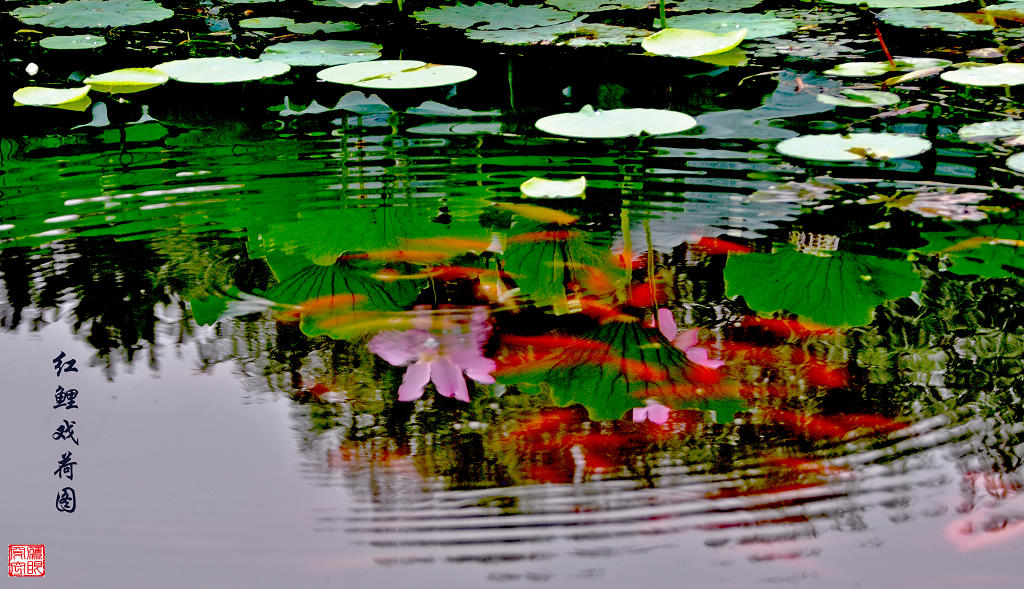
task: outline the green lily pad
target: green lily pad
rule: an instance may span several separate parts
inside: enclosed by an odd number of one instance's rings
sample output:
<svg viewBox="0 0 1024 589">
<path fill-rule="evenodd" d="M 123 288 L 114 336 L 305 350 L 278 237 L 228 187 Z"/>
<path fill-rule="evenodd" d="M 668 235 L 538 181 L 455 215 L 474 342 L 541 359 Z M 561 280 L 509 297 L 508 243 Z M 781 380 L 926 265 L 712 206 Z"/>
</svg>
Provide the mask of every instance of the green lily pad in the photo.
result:
<svg viewBox="0 0 1024 589">
<path fill-rule="evenodd" d="M 834 4 L 852 5 L 853 4 L 862 4 L 872 8 L 926 8 L 951 5 L 965 2 L 967 0 L 825 0 Z"/>
<path fill-rule="evenodd" d="M 707 13 L 675 16 L 667 19 L 668 26 L 673 28 L 702 30 L 720 34 L 746 29 L 744 40 L 773 37 L 784 35 L 795 30 L 797 26 L 795 22 L 777 17 L 770 13 Z"/>
<path fill-rule="evenodd" d="M 308 40 L 279 43 L 268 46 L 260 56 L 260 59 L 283 62 L 293 66 L 329 66 L 375 60 L 380 58 L 381 46 L 370 42 L 341 40 Z"/>
<path fill-rule="evenodd" d="M 151 68 L 126 68 L 88 77 L 83 81 L 94 90 L 113 94 L 123 94 L 143 91 L 166 83 L 170 77 L 165 73 Z"/>
<path fill-rule="evenodd" d="M 1006 163 L 1007 167 L 1017 172 L 1024 173 L 1024 152 L 1018 153 L 1012 155 L 1007 158 Z"/>
<path fill-rule="evenodd" d="M 246 58 L 224 57 L 209 57 L 178 60 L 157 64 L 154 68 L 167 74 L 170 78 L 181 82 L 194 83 L 208 83 L 219 84 L 255 80 L 284 74 L 291 68 L 288 64 L 278 61 L 266 61 Z"/>
<path fill-rule="evenodd" d="M 580 138 L 617 138 L 638 135 L 644 133 L 654 135 L 681 132 L 696 126 L 696 119 L 683 113 L 666 110 L 637 108 L 632 109 L 595 110 L 588 104 L 577 113 L 563 113 L 544 117 L 536 122 L 536 127 L 542 131 L 556 135 Z"/>
<path fill-rule="evenodd" d="M 61 28 L 97 28 L 129 26 L 163 20 L 173 16 L 173 11 L 165 8 L 150 0 L 72 0 L 68 2 L 26 6 L 16 8 L 9 13 L 25 24 Z"/>
<path fill-rule="evenodd" d="M 964 140 L 1013 136 L 1024 135 L 1024 120 L 1004 120 L 1002 121 L 992 121 L 967 125 L 958 129 L 958 135 Z"/>
<path fill-rule="evenodd" d="M 474 30 L 466 30 L 466 36 L 472 39 L 509 45 L 527 45 L 540 43 L 578 47 L 582 46 L 633 45 L 639 41 L 651 35 L 651 31 L 641 29 L 597 23 L 584 23 L 585 16 L 568 22 L 549 26 L 524 29 Z"/>
<path fill-rule="evenodd" d="M 585 177 L 582 176 L 576 179 L 563 181 L 561 180 L 550 180 L 538 177 L 533 177 L 521 184 L 520 189 L 524 196 L 532 197 L 555 198 L 569 198 L 581 196 L 585 193 L 587 183 Z"/>
<path fill-rule="evenodd" d="M 679 2 L 670 3 L 674 11 L 684 12 L 703 11 L 713 11 L 728 12 L 737 11 L 753 7 L 760 4 L 761 0 L 683 0 Z"/>
<path fill-rule="evenodd" d="M 339 21 L 335 22 L 313 22 L 293 23 L 286 26 L 287 31 L 295 33 L 311 35 L 318 32 L 327 33 L 333 33 L 353 31 L 360 28 L 359 24 L 349 21 Z"/>
<path fill-rule="evenodd" d="M 776 150 L 785 155 L 806 159 L 830 161 L 854 161 L 866 159 L 890 159 L 912 157 L 928 151 L 932 144 L 926 139 L 907 135 L 886 133 L 856 133 L 848 135 L 835 134 L 805 135 L 784 140 L 776 145 Z"/>
<path fill-rule="evenodd" d="M 747 34 L 745 29 L 722 34 L 699 30 L 667 28 L 643 40 L 641 44 L 644 50 L 654 54 L 678 57 L 695 57 L 726 52 L 732 49 L 741 43 Z"/>
<path fill-rule="evenodd" d="M 944 72 L 939 76 L 944 80 L 953 83 L 972 86 L 1005 86 L 1018 85 L 1024 83 L 1024 64 L 1018 63 L 1003 63 L 996 65 L 988 65 L 977 67 L 967 67 Z"/>
<path fill-rule="evenodd" d="M 921 233 L 921 237 L 929 242 L 921 251 L 927 253 L 937 253 L 947 257 L 951 263 L 947 270 L 955 274 L 996 278 L 1019 277 L 1024 276 L 1024 228 L 1015 223 L 986 223 L 978 225 L 962 225 L 951 231 Z"/>
<path fill-rule="evenodd" d="M 31 106 L 55 106 L 75 102 L 86 96 L 90 89 L 89 85 L 78 88 L 61 88 L 27 87 L 20 88 L 13 93 L 13 97 L 17 104 Z"/>
<path fill-rule="evenodd" d="M 882 21 L 891 25 L 909 28 L 920 28 L 937 29 L 954 32 L 990 30 L 994 28 L 992 25 L 976 23 L 956 13 L 932 10 L 925 10 L 914 8 L 889 8 L 879 13 L 878 18 Z"/>
<path fill-rule="evenodd" d="M 894 57 L 895 67 L 887 62 L 851 62 L 843 63 L 822 73 L 830 75 L 853 77 L 869 77 L 904 71 L 913 71 L 939 67 L 945 67 L 953 63 L 947 60 L 928 58 Z"/>
<path fill-rule="evenodd" d="M 39 45 L 47 49 L 60 50 L 76 50 L 91 49 L 103 46 L 107 44 L 106 39 L 98 36 L 86 34 L 80 35 L 52 36 L 43 38 L 39 41 Z"/>
<path fill-rule="evenodd" d="M 533 5 L 510 6 L 505 4 L 488 4 L 480 2 L 473 5 L 459 4 L 437 8 L 430 8 L 413 13 L 414 19 L 442 26 L 463 29 L 477 28 L 482 30 L 499 29 L 521 29 L 567 22 L 576 17 L 575 13 Z"/>
<path fill-rule="evenodd" d="M 922 280 L 914 271 L 913 263 L 905 259 L 893 259 L 845 251 L 833 251 L 827 256 L 804 253 L 787 246 L 773 253 L 735 255 L 729 256 L 724 271 L 727 296 L 743 296 L 748 307 L 761 312 L 787 311 L 812 320 L 816 323 L 835 326 L 864 325 L 871 322 L 874 309 L 883 302 L 910 295 L 921 288 Z"/>
<path fill-rule="evenodd" d="M 261 30 L 283 28 L 295 24 L 294 19 L 283 17 L 259 17 L 257 18 L 249 18 L 238 21 L 241 28 L 257 29 Z"/>
<path fill-rule="evenodd" d="M 878 108 L 895 104 L 900 101 L 900 96 L 890 92 L 863 90 L 843 89 L 839 91 L 845 96 L 835 96 L 827 94 L 818 94 L 816 98 L 822 103 L 840 106 Z"/>
<path fill-rule="evenodd" d="M 553 6 L 564 11 L 580 13 L 589 13 L 610 10 L 634 10 L 645 9 L 657 3 L 657 0 L 546 0 L 546 4 Z"/>
<path fill-rule="evenodd" d="M 381 60 L 335 66 L 318 72 L 317 77 L 326 81 L 368 88 L 387 89 L 407 89 L 431 87 L 453 84 L 472 79 L 477 72 L 469 67 L 433 64 L 413 60 Z"/>
</svg>

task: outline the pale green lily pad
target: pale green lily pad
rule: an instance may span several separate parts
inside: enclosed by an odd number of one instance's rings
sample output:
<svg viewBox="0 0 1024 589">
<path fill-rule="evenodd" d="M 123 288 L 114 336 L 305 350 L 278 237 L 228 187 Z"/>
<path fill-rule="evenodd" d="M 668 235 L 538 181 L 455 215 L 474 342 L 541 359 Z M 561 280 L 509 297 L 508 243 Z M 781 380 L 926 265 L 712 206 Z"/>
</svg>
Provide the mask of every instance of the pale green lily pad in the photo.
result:
<svg viewBox="0 0 1024 589">
<path fill-rule="evenodd" d="M 313 0 L 313 4 L 321 6 L 352 8 L 358 8 L 363 6 L 376 5 L 389 2 L 392 0 Z"/>
<path fill-rule="evenodd" d="M 813 160 L 836 161 L 854 161 L 868 159 L 890 159 L 912 157 L 928 151 L 932 144 L 926 139 L 907 135 L 886 133 L 856 133 L 848 135 L 834 134 L 808 135 L 783 140 L 775 146 L 777 151 L 787 156 Z"/>
<path fill-rule="evenodd" d="M 544 27 L 535 27 L 527 29 L 474 30 L 466 30 L 466 36 L 472 39 L 509 45 L 526 45 L 542 43 L 555 45 L 580 46 L 631 45 L 653 34 L 647 30 L 597 23 L 583 23 L 585 17 L 580 17 L 572 21 Z"/>
<path fill-rule="evenodd" d="M 68 2 L 26 6 L 13 9 L 10 14 L 25 24 L 58 28 L 98 28 L 127 26 L 164 20 L 173 16 L 174 12 L 150 0 L 72 0 Z"/>
<path fill-rule="evenodd" d="M 695 57 L 726 52 L 740 44 L 747 34 L 745 29 L 722 34 L 699 30 L 667 28 L 645 39 L 641 44 L 644 50 L 654 54 L 678 57 Z"/>
<path fill-rule="evenodd" d="M 953 83 L 974 86 L 1003 86 L 1018 85 L 1024 83 L 1024 64 L 1018 63 L 1002 63 L 997 65 L 988 65 L 977 67 L 965 67 L 960 69 L 943 72 L 940 76 L 943 80 Z"/>
<path fill-rule="evenodd" d="M 550 180 L 538 177 L 533 177 L 521 184 L 520 189 L 523 195 L 530 197 L 547 198 L 571 198 L 584 195 L 587 185 L 586 178 L 582 176 L 576 179 L 563 181 L 559 180 Z"/>
<path fill-rule="evenodd" d="M 432 87 L 453 84 L 471 79 L 476 75 L 476 71 L 468 67 L 447 65 L 431 64 L 414 60 L 382 60 L 336 66 L 318 72 L 317 77 L 326 81 L 368 88 L 387 89 L 406 89 Z"/>
<path fill-rule="evenodd" d="M 430 8 L 416 12 L 412 16 L 418 20 L 442 26 L 463 29 L 477 28 L 482 30 L 501 29 L 519 29 L 551 25 L 570 21 L 576 17 L 575 13 L 533 5 L 510 6 L 505 4 L 488 4 L 479 2 L 473 5 L 459 4 L 437 8 Z"/>
<path fill-rule="evenodd" d="M 909 28 L 921 28 L 936 29 L 954 32 L 990 30 L 994 28 L 992 25 L 975 23 L 956 13 L 932 10 L 925 10 L 914 8 L 889 8 L 879 13 L 878 18 L 882 21 L 891 25 Z"/>
<path fill-rule="evenodd" d="M 256 29 L 262 30 L 267 29 L 271 29 L 284 28 L 288 26 L 296 24 L 293 18 L 282 17 L 260 17 L 256 18 L 249 18 L 240 20 L 238 24 L 243 28 Z"/>
<path fill-rule="evenodd" d="M 80 35 L 52 36 L 43 38 L 39 41 L 39 45 L 47 49 L 60 50 L 76 50 L 91 49 L 103 46 L 107 44 L 106 39 L 98 36 L 86 34 Z"/>
<path fill-rule="evenodd" d="M 113 94 L 122 94 L 140 92 L 166 83 L 170 77 L 165 73 L 151 68 L 126 68 L 88 77 L 83 81 L 94 90 Z"/>
<path fill-rule="evenodd" d="M 851 62 L 843 63 L 822 73 L 829 75 L 848 77 L 872 77 L 897 72 L 922 70 L 937 67 L 946 67 L 953 63 L 947 60 L 931 58 L 894 57 L 895 68 L 888 62 Z"/>
<path fill-rule="evenodd" d="M 500 110 L 482 111 L 475 111 L 468 109 L 455 108 L 444 104 L 433 101 L 426 101 L 416 107 L 410 108 L 406 111 L 409 114 L 431 117 L 473 118 L 480 117 L 494 117 L 502 115 Z"/>
<path fill-rule="evenodd" d="M 1007 167 L 1017 172 L 1024 173 L 1024 152 L 1018 153 L 1012 155 L 1007 158 L 1006 163 Z"/>
<path fill-rule="evenodd" d="M 817 94 L 817 100 L 823 103 L 840 106 L 855 107 L 880 108 L 898 103 L 900 100 L 899 96 L 893 93 L 880 91 L 864 90 L 843 89 L 839 91 L 845 96 L 835 96 L 827 94 Z"/>
<path fill-rule="evenodd" d="M 753 7 L 760 4 L 761 0 L 682 0 L 681 2 L 669 3 L 674 11 L 684 12 L 703 11 L 713 11 L 728 12 L 737 11 Z"/>
<path fill-rule="evenodd" d="M 986 13 L 996 18 L 1019 20 L 1024 20 L 1024 2 L 1012 2 L 993 4 L 981 8 L 981 12 Z"/>
<path fill-rule="evenodd" d="M 632 109 L 595 110 L 588 105 L 576 113 L 563 113 L 544 117 L 536 122 L 536 127 L 542 131 L 556 135 L 580 138 L 616 138 L 639 135 L 645 133 L 653 135 L 680 132 L 696 126 L 696 119 L 683 113 L 666 110 L 637 108 Z"/>
<path fill-rule="evenodd" d="M 334 33 L 358 30 L 361 27 L 356 23 L 348 21 L 340 21 L 336 22 L 313 22 L 293 23 L 286 26 L 287 31 L 295 33 L 311 35 L 319 32 L 328 33 Z"/>
<path fill-rule="evenodd" d="M 926 8 L 944 6 L 963 3 L 967 0 L 825 0 L 834 4 L 850 5 L 855 4 L 864 4 L 871 8 Z"/>
<path fill-rule="evenodd" d="M 958 134 L 962 140 L 1015 136 L 1024 135 L 1024 120 L 1002 120 L 971 124 L 960 128 Z"/>
<path fill-rule="evenodd" d="M 611 10 L 635 10 L 644 9 L 657 4 L 657 0 L 546 0 L 546 4 L 553 6 L 563 11 L 582 13 L 588 13 Z"/>
<path fill-rule="evenodd" d="M 370 42 L 341 40 L 307 40 L 279 43 L 268 46 L 260 56 L 260 59 L 278 61 L 294 66 L 329 66 L 368 61 L 379 59 L 381 55 L 381 46 Z"/>
<path fill-rule="evenodd" d="M 90 90 L 89 85 L 78 88 L 57 88 L 29 87 L 18 88 L 13 94 L 14 99 L 19 105 L 52 107 L 76 102 L 86 96 Z"/>
<path fill-rule="evenodd" d="M 181 82 L 194 83 L 211 83 L 215 84 L 248 81 L 277 76 L 286 73 L 291 68 L 288 64 L 278 61 L 266 61 L 246 58 L 224 57 L 209 57 L 178 60 L 157 64 L 154 68 L 167 74 L 170 78 Z"/>
<path fill-rule="evenodd" d="M 732 32 L 742 29 L 746 29 L 744 40 L 773 37 L 784 35 L 796 29 L 796 22 L 776 17 L 771 13 L 703 13 L 699 14 L 675 16 L 667 19 L 668 26 L 673 28 L 702 30 L 720 34 Z"/>
</svg>

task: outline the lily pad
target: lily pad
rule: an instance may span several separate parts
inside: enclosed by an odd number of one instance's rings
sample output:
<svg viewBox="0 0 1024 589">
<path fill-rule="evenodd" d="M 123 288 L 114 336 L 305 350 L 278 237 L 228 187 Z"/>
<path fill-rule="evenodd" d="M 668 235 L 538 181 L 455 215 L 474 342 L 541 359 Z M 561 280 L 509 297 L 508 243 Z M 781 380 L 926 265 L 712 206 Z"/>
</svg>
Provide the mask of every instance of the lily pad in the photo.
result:
<svg viewBox="0 0 1024 589">
<path fill-rule="evenodd" d="M 785 155 L 806 159 L 830 161 L 854 161 L 866 159 L 890 159 L 912 157 L 928 151 L 932 144 L 926 139 L 907 135 L 886 133 L 856 133 L 848 135 L 835 134 L 805 135 L 784 140 L 776 145 L 776 150 Z"/>
<path fill-rule="evenodd" d="M 585 177 L 582 176 L 576 179 L 564 181 L 560 180 L 550 180 L 538 177 L 533 177 L 521 184 L 520 189 L 523 195 L 530 197 L 557 198 L 569 198 L 581 196 L 585 193 L 587 183 Z"/>
<path fill-rule="evenodd" d="M 123 94 L 143 91 L 166 83 L 170 77 L 165 73 L 151 68 L 126 68 L 88 77 L 83 81 L 94 90 L 113 94 Z"/>
<path fill-rule="evenodd" d="M 974 86 L 1005 86 L 1018 85 L 1024 83 L 1024 64 L 1018 63 L 1003 63 L 996 65 L 988 65 L 977 67 L 967 67 L 944 72 L 939 76 L 944 80 L 953 83 Z"/>
<path fill-rule="evenodd" d="M 891 25 L 909 28 L 916 28 L 939 29 L 945 31 L 956 32 L 990 30 L 994 28 L 992 25 L 976 23 L 958 14 L 950 12 L 912 8 L 889 8 L 879 13 L 878 18 L 882 21 Z"/>
<path fill-rule="evenodd" d="M 894 57 L 895 67 L 888 62 L 851 62 L 843 63 L 822 73 L 830 75 L 853 77 L 869 77 L 904 71 L 913 71 L 939 67 L 945 67 L 953 63 L 947 60 L 930 58 Z"/>
<path fill-rule="evenodd" d="M 39 41 L 39 45 L 47 49 L 60 50 L 76 50 L 91 49 L 103 46 L 107 44 L 106 39 L 98 36 L 86 34 L 80 35 L 52 36 L 43 38 Z"/>
<path fill-rule="evenodd" d="M 248 18 L 239 21 L 239 25 L 243 28 L 256 29 L 272 29 L 283 28 L 295 24 L 294 19 L 283 17 L 259 17 L 257 18 Z"/>
<path fill-rule="evenodd" d="M 16 8 L 9 13 L 25 24 L 61 28 L 97 28 L 129 26 L 163 20 L 172 17 L 174 12 L 150 0 L 72 0 L 67 2 L 25 6 Z"/>
<path fill-rule="evenodd" d="M 1017 172 L 1024 173 L 1024 152 L 1018 153 L 1012 155 L 1007 158 L 1006 163 L 1007 167 Z"/>
<path fill-rule="evenodd" d="M 482 111 L 475 111 L 468 109 L 455 108 L 450 106 L 433 101 L 426 101 L 416 107 L 412 107 L 405 111 L 409 114 L 431 117 L 453 117 L 462 118 L 485 117 L 494 117 L 502 115 L 500 110 Z"/>
<path fill-rule="evenodd" d="M 542 131 L 556 135 L 580 138 L 617 138 L 638 135 L 644 133 L 654 135 L 680 132 L 694 127 L 697 123 L 694 118 L 683 113 L 667 110 L 637 108 L 632 109 L 595 110 L 588 104 L 577 113 L 563 113 L 544 117 L 536 122 L 536 127 Z"/>
<path fill-rule="evenodd" d="M 707 11 L 711 10 L 715 11 L 728 12 L 737 11 L 753 7 L 760 4 L 761 0 L 683 0 L 679 2 L 671 3 L 674 11 L 684 12 L 703 11 Z"/>
<path fill-rule="evenodd" d="M 381 56 L 381 46 L 370 42 L 341 40 L 308 40 L 279 43 L 268 46 L 260 56 L 260 59 L 283 62 L 293 66 L 329 66 L 376 60 Z"/>
<path fill-rule="evenodd" d="M 337 22 L 313 22 L 293 23 L 286 26 L 287 31 L 294 33 L 312 35 L 319 32 L 326 33 L 331 33 L 346 32 L 356 30 L 360 28 L 359 24 L 348 21 L 339 21 Z"/>
<path fill-rule="evenodd" d="M 313 0 L 313 4 L 321 6 L 352 8 L 358 8 L 364 6 L 381 4 L 390 2 L 392 0 Z"/>
<path fill-rule="evenodd" d="M 1002 121 L 992 121 L 967 125 L 958 129 L 958 135 L 964 140 L 1013 136 L 1024 135 L 1024 120 L 1004 120 Z"/>
<path fill-rule="evenodd" d="M 745 37 L 747 30 L 743 29 L 723 34 L 719 34 L 701 30 L 667 28 L 643 40 L 641 46 L 650 53 L 679 57 L 695 57 L 726 52 L 740 44 Z"/>
<path fill-rule="evenodd" d="M 632 45 L 651 35 L 651 31 L 641 29 L 597 23 L 584 23 L 585 16 L 572 21 L 549 26 L 523 29 L 477 30 L 466 30 L 466 36 L 472 39 L 509 45 L 525 45 L 542 43 L 555 45 L 578 46 Z"/>
<path fill-rule="evenodd" d="M 406 89 L 432 87 L 453 84 L 471 79 L 476 75 L 476 71 L 468 67 L 447 65 L 431 64 L 414 60 L 382 60 L 376 61 L 341 65 L 319 71 L 317 77 L 326 81 L 368 88 L 387 89 Z"/>
<path fill-rule="evenodd" d="M 976 275 L 991 278 L 1024 277 L 1024 231 L 1018 223 L 986 223 L 978 225 L 964 225 L 950 231 L 922 233 L 921 237 L 929 242 L 921 251 L 928 253 L 938 253 L 947 257 L 951 263 L 948 269 L 952 273 L 960 275 Z"/>
<path fill-rule="evenodd" d="M 828 94 L 817 94 L 817 100 L 823 103 L 841 106 L 856 107 L 879 108 L 897 103 L 901 100 L 899 96 L 890 92 L 864 90 L 842 89 L 841 92 L 844 96 L 835 96 Z"/>
<path fill-rule="evenodd" d="M 746 29 L 744 40 L 773 37 L 784 35 L 796 29 L 797 25 L 792 21 L 776 17 L 771 13 L 704 13 L 700 14 L 674 16 L 666 20 L 668 25 L 673 28 L 702 30 L 721 34 Z"/>
<path fill-rule="evenodd" d="M 546 0 L 546 4 L 568 12 L 587 13 L 610 10 L 634 10 L 645 9 L 658 2 L 656 0 Z"/>
<path fill-rule="evenodd" d="M 287 72 L 291 68 L 288 64 L 278 61 L 266 61 L 246 58 L 224 57 L 209 57 L 178 60 L 157 64 L 154 68 L 167 74 L 170 78 L 181 82 L 194 83 L 208 83 L 219 84 L 254 80 L 276 76 Z"/>
<path fill-rule="evenodd" d="M 850 5 L 855 4 L 862 4 L 872 8 L 926 8 L 959 4 L 967 0 L 825 0 L 834 4 Z"/>
<path fill-rule="evenodd" d="M 37 87 L 27 87 L 21 88 L 13 93 L 16 106 L 36 106 L 57 108 L 82 112 L 93 102 L 88 96 L 89 86 L 79 88 L 71 88 L 65 89 Z"/>
<path fill-rule="evenodd" d="M 986 13 L 996 18 L 1019 21 L 1024 21 L 1024 2 L 1012 2 L 993 4 L 981 8 L 981 12 Z"/>
<path fill-rule="evenodd" d="M 501 29 L 521 29 L 567 22 L 576 17 L 575 13 L 533 5 L 510 6 L 505 4 L 488 4 L 479 2 L 473 5 L 460 4 L 427 9 L 413 13 L 413 17 L 421 21 L 442 26 L 463 29 L 477 28 L 482 30 Z"/>
</svg>

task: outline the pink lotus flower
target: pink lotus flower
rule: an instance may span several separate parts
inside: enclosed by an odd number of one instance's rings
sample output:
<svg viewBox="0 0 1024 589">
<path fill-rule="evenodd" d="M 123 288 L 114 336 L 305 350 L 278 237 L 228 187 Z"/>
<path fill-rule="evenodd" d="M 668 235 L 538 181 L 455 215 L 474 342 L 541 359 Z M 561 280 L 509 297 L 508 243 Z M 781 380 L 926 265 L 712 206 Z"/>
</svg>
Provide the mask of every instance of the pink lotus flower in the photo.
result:
<svg viewBox="0 0 1024 589">
<path fill-rule="evenodd" d="M 663 424 L 667 421 L 671 411 L 668 407 L 653 400 L 647 399 L 645 407 L 632 409 L 632 418 L 634 422 L 640 423 L 646 420 L 659 425 Z"/>
<path fill-rule="evenodd" d="M 679 332 L 671 311 L 665 308 L 659 308 L 657 312 L 657 324 L 660 332 L 677 348 L 684 352 L 691 362 L 710 369 L 716 369 L 725 364 L 722 360 L 712 360 L 708 358 L 708 350 L 697 346 L 697 329 L 686 330 Z"/>
<path fill-rule="evenodd" d="M 490 328 L 486 321 L 486 312 L 481 308 L 475 308 L 468 317 L 444 317 L 440 327 L 399 331 L 382 331 L 371 339 L 368 349 L 394 366 L 408 366 L 398 391 L 398 401 L 412 401 L 420 398 L 428 381 L 432 381 L 440 395 L 470 402 L 469 393 L 463 374 L 477 382 L 491 384 L 496 382 L 490 373 L 496 369 L 495 361 L 482 355 L 482 346 L 489 336 Z M 425 317 L 423 323 L 429 323 Z"/>
</svg>

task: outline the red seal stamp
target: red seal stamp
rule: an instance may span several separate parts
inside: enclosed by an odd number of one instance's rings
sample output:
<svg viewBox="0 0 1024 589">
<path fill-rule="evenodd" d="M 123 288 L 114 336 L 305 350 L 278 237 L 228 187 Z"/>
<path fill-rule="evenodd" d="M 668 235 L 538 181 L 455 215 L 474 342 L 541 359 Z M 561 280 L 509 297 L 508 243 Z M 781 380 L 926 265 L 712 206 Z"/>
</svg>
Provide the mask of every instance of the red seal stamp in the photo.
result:
<svg viewBox="0 0 1024 589">
<path fill-rule="evenodd" d="M 8 573 L 10 577 L 43 577 L 45 574 L 45 549 L 43 544 L 37 545 L 9 545 L 9 564 Z"/>
</svg>

